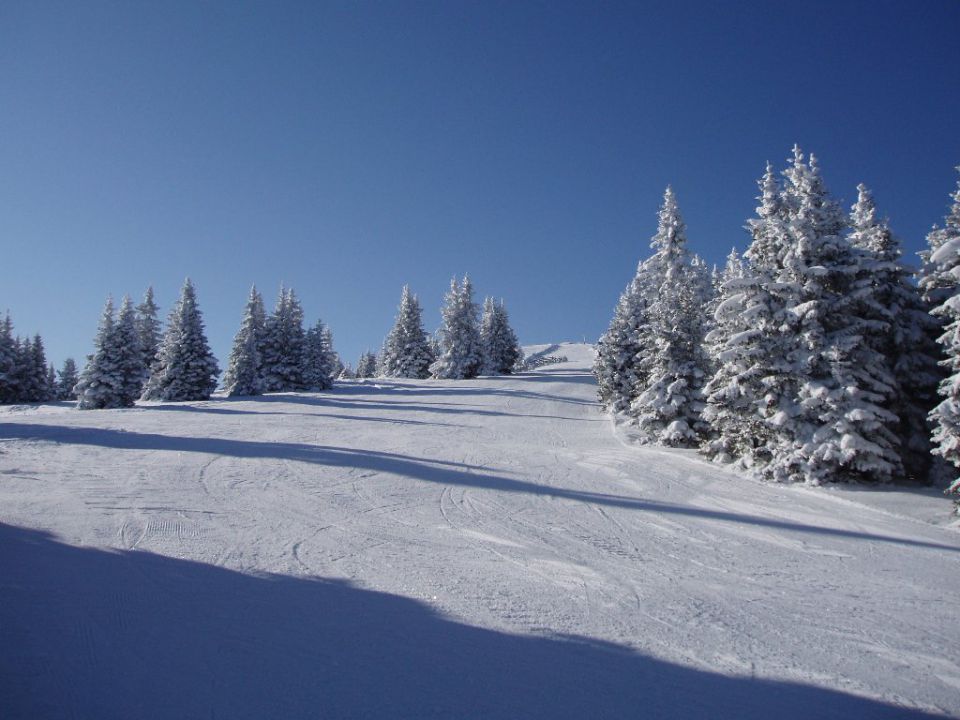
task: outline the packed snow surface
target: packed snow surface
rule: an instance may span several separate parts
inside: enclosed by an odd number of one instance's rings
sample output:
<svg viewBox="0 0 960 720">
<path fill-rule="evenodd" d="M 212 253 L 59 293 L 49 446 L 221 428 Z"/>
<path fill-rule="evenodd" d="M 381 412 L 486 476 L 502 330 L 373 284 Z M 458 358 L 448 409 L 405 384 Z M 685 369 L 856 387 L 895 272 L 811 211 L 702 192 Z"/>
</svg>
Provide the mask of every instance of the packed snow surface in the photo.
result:
<svg viewBox="0 0 960 720">
<path fill-rule="evenodd" d="M 932 493 L 768 486 L 703 462 L 695 453 L 636 447 L 597 407 L 588 345 L 528 348 L 570 360 L 513 377 L 457 381 L 374 381 L 341 383 L 331 392 L 140 406 L 132 409 L 82 412 L 63 405 L 0 408 L 0 718 L 778 718 L 879 718 L 960 716 L 959 534 L 949 524 L 950 503 Z"/>
</svg>

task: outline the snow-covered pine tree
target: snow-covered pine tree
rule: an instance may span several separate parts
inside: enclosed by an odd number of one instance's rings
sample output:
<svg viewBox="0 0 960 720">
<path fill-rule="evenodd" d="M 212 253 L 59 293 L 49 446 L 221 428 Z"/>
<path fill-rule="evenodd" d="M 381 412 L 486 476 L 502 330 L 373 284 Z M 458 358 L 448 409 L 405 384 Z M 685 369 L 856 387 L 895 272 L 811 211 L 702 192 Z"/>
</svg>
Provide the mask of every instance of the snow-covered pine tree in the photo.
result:
<svg viewBox="0 0 960 720">
<path fill-rule="evenodd" d="M 770 330 L 768 296 L 755 271 L 744 266 L 736 251 L 732 249 L 724 269 L 714 314 L 714 327 L 704 339 L 714 372 L 704 389 L 705 405 L 701 418 L 709 427 L 708 436 L 700 447 L 702 452 L 716 462 L 727 463 L 737 461 L 745 468 L 761 466 L 770 459 L 767 440 L 771 434 L 760 411 L 765 388 L 763 382 L 767 370 L 761 349 L 766 335 Z M 767 211 L 762 205 L 758 210 L 762 218 Z"/>
<path fill-rule="evenodd" d="M 432 377 L 442 379 L 467 379 L 476 377 L 481 368 L 482 362 L 477 312 L 473 297 L 472 283 L 465 275 L 463 280 L 460 284 L 453 278 L 441 312 L 443 324 L 440 330 L 441 353 L 430 368 Z"/>
<path fill-rule="evenodd" d="M 377 357 L 374 352 L 366 351 L 361 354 L 357 364 L 356 375 L 357 378 L 372 378 L 376 376 L 377 372 Z"/>
<path fill-rule="evenodd" d="M 352 379 L 356 378 L 356 374 L 352 367 L 349 363 L 344 364 L 341 360 L 340 363 L 340 371 L 337 376 L 338 379 Z"/>
<path fill-rule="evenodd" d="M 254 285 L 249 294 L 240 328 L 235 336 L 228 363 L 223 379 L 223 389 L 228 396 L 247 396 L 258 395 L 263 391 L 262 370 L 262 363 L 259 350 L 265 328 L 265 315 L 262 298 Z"/>
<path fill-rule="evenodd" d="M 167 327 L 143 395 L 144 400 L 180 401 L 208 399 L 216 387 L 219 370 L 206 338 L 201 313 L 198 306 L 194 288 L 189 278 L 184 283 L 179 300 L 168 318 Z"/>
<path fill-rule="evenodd" d="M 16 383 L 16 369 L 17 357 L 16 344 L 13 332 L 13 324 L 9 312 L 7 312 L 3 321 L 0 325 L 0 404 L 15 402 L 17 392 Z"/>
<path fill-rule="evenodd" d="M 884 407 L 899 419 L 893 433 L 899 438 L 905 476 L 917 482 L 931 482 L 931 430 L 926 417 L 937 403 L 937 386 L 943 375 L 938 366 L 939 350 L 934 341 L 940 325 L 927 311 L 917 287 L 911 280 L 911 270 L 903 264 L 899 239 L 892 233 L 886 220 L 879 220 L 871 193 L 862 183 L 858 188 L 858 199 L 852 208 L 850 218 L 850 242 L 861 251 L 863 267 L 857 282 L 857 292 L 865 319 L 875 321 L 865 327 L 865 340 L 884 356 L 893 376 L 893 388 Z"/>
<path fill-rule="evenodd" d="M 703 273 L 691 265 L 691 256 L 686 245 L 685 227 L 672 189 L 668 186 L 659 214 L 658 231 L 650 241 L 655 254 L 651 259 L 651 286 L 656 288 L 649 301 L 647 326 L 640 339 L 644 354 L 640 367 L 645 380 L 629 409 L 645 441 L 673 446 L 693 447 L 706 428 L 699 417 L 703 407 L 702 389 L 705 382 L 708 360 L 703 349 L 702 315 L 703 303 Z"/>
<path fill-rule="evenodd" d="M 319 318 L 315 325 L 308 330 L 305 336 L 305 358 L 303 379 L 306 388 L 312 391 L 323 391 L 331 388 L 335 377 L 339 374 L 338 358 L 334 350 L 331 331 Z"/>
<path fill-rule="evenodd" d="M 74 389 L 80 379 L 74 359 L 68 357 L 64 362 L 62 367 L 58 374 L 56 389 L 56 396 L 58 400 L 76 400 L 76 396 Z"/>
<path fill-rule="evenodd" d="M 268 392 L 281 392 L 304 390 L 303 372 L 305 332 L 303 326 L 303 312 L 302 307 L 293 290 L 282 288 L 273 314 L 267 318 L 261 354 L 263 368 L 264 390 Z"/>
<path fill-rule="evenodd" d="M 785 172 L 784 203 L 789 212 L 787 223 L 788 241 L 775 287 L 786 309 L 793 342 L 786 356 L 790 364 L 788 374 L 796 383 L 795 406 L 780 426 L 782 444 L 770 467 L 774 479 L 801 480 L 810 484 L 854 480 L 887 481 L 902 471 L 893 427 L 897 418 L 884 408 L 892 391 L 892 375 L 883 355 L 862 340 L 871 323 L 863 317 L 863 300 L 857 284 L 863 261 L 846 237 L 846 217 L 826 191 L 814 156 L 806 164 L 798 147 L 794 149 L 794 162 Z"/>
<path fill-rule="evenodd" d="M 422 311 L 416 296 L 411 293 L 409 286 L 404 285 L 402 292 L 401 299 L 394 325 L 384 341 L 380 356 L 380 374 L 386 377 L 423 379 L 429 377 L 431 364 L 435 359 L 429 339 L 422 325 Z"/>
<path fill-rule="evenodd" d="M 945 323 L 944 330 L 938 340 L 946 356 L 940 363 L 948 371 L 948 376 L 941 381 L 938 394 L 944 399 L 930 412 L 930 420 L 935 424 L 932 439 L 934 446 L 933 453 L 960 469 L 960 181 L 958 187 L 951 197 L 953 202 L 946 217 L 943 229 L 934 231 L 927 237 L 930 247 L 929 260 L 936 268 L 935 272 L 928 272 L 925 279 L 929 281 L 925 289 L 929 297 L 942 300 L 931 312 Z M 960 478 L 951 481 L 948 492 L 960 496 Z"/>
<path fill-rule="evenodd" d="M 113 343 L 114 337 L 115 315 L 112 297 L 108 297 L 100 321 L 97 334 L 94 341 L 94 354 L 87 356 L 87 362 L 74 389 L 79 409 L 98 409 L 119 407 L 120 379 Z"/>
<path fill-rule="evenodd" d="M 161 324 L 158 318 L 158 307 L 155 302 L 153 289 L 151 285 L 146 291 L 142 301 L 136 308 L 136 325 L 143 366 L 145 370 L 145 381 L 149 374 L 153 363 L 156 359 L 161 338 Z"/>
<path fill-rule="evenodd" d="M 637 388 L 644 384 L 640 371 L 640 360 L 644 351 L 641 341 L 641 335 L 649 320 L 648 312 L 649 294 L 647 286 L 648 263 L 640 262 L 634 277 L 622 292 L 607 330 L 599 339 L 593 371 L 598 383 L 598 393 L 601 404 L 614 414 L 625 412 L 634 398 Z"/>
<path fill-rule="evenodd" d="M 509 323 L 509 318 L 502 298 L 498 304 L 489 296 L 484 303 L 480 331 L 481 350 L 483 359 L 481 375 L 510 375 L 523 359 L 523 353 L 516 335 Z"/>
<path fill-rule="evenodd" d="M 125 295 L 114 327 L 112 341 L 119 377 L 119 396 L 117 402 L 118 407 L 132 407 L 141 394 L 148 374 L 144 364 L 144 354 L 140 345 L 136 311 L 129 297 Z"/>
<path fill-rule="evenodd" d="M 48 370 L 44 346 L 40 335 L 36 334 L 32 340 L 25 341 L 23 347 L 23 369 L 22 374 L 23 380 L 22 393 L 20 401 L 33 403 L 38 402 L 44 402 L 52 398 L 51 390 L 48 385 Z"/>
<path fill-rule="evenodd" d="M 57 400 L 57 377 L 56 370 L 52 362 L 48 365 L 46 382 L 47 394 L 47 400 Z"/>
</svg>

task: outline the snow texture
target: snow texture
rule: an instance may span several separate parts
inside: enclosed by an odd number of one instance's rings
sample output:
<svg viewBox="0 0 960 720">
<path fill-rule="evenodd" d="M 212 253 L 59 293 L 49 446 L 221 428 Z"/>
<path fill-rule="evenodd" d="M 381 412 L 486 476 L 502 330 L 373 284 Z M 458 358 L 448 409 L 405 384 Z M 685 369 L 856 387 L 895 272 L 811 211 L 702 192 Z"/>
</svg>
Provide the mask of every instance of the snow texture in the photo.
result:
<svg viewBox="0 0 960 720">
<path fill-rule="evenodd" d="M 462 382 L 431 380 L 343 381 L 333 392 L 191 402 L 82 413 L 62 406 L 0 407 L 0 707 L 5 720 L 60 718 L 552 718 L 731 718 L 758 720 L 942 717 L 960 715 L 960 633 L 952 601 L 960 592 L 960 538 L 948 522 L 951 503 L 936 492 L 763 484 L 683 451 L 630 445 L 597 406 L 590 346 L 559 345 L 569 362 L 511 376 Z"/>
</svg>

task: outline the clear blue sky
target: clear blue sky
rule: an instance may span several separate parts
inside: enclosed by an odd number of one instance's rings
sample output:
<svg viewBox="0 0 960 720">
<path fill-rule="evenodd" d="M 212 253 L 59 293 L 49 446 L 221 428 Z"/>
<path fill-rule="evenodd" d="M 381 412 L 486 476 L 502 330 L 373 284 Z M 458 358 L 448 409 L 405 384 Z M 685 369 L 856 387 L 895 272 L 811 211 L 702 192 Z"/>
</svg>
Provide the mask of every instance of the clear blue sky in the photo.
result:
<svg viewBox="0 0 960 720">
<path fill-rule="evenodd" d="M 365 348 L 377 349 L 392 321 L 403 283 L 422 298 L 428 330 L 438 325 L 440 301 L 452 275 L 470 272 L 479 294 L 503 296 L 522 341 L 529 343 L 598 336 L 653 233 L 664 186 L 674 185 L 694 249 L 714 262 L 747 240 L 742 225 L 754 212 L 757 179 L 769 159 L 782 168 L 794 142 L 819 155 L 829 188 L 849 206 L 858 182 L 865 181 L 911 253 L 945 212 L 960 163 L 960 1 L 910 2 L 436 2 L 8 2 L 0 6 L 0 311 L 9 307 L 19 334 L 42 333 L 53 361 L 87 355 L 106 294 L 139 296 L 152 283 L 165 315 L 187 274 L 195 281 L 212 345 L 223 366 L 251 282 L 259 285 L 271 307 L 281 281 L 298 291 L 310 322 L 320 316 L 332 326 L 337 347 L 350 362 Z"/>
</svg>

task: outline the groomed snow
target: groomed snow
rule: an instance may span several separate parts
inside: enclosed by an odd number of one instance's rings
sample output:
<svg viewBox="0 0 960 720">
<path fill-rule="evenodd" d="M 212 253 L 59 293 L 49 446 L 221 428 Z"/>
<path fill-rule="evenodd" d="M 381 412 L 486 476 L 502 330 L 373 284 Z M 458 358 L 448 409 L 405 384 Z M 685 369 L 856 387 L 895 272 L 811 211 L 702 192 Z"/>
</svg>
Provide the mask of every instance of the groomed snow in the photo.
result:
<svg viewBox="0 0 960 720">
<path fill-rule="evenodd" d="M 589 346 L 565 344 L 526 349 L 570 360 L 515 377 L 458 381 L 373 381 L 340 383 L 332 392 L 140 406 L 134 409 L 81 412 L 63 405 L 0 408 L 0 718 L 778 718 L 882 718 L 960 715 L 960 629 L 954 611 L 960 588 L 960 536 L 950 524 L 950 502 L 931 492 L 766 486 L 705 462 L 693 453 L 635 447 L 597 408 Z"/>
</svg>

